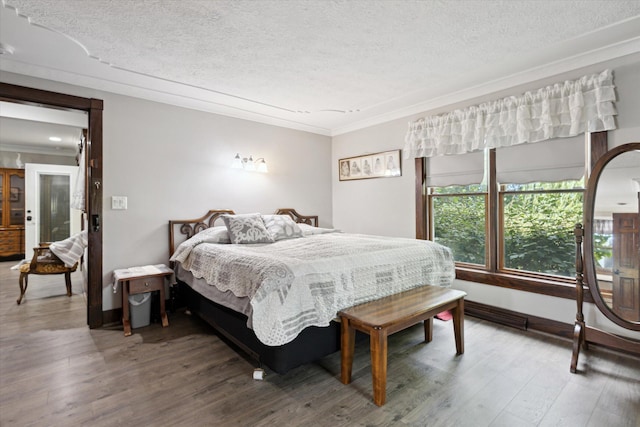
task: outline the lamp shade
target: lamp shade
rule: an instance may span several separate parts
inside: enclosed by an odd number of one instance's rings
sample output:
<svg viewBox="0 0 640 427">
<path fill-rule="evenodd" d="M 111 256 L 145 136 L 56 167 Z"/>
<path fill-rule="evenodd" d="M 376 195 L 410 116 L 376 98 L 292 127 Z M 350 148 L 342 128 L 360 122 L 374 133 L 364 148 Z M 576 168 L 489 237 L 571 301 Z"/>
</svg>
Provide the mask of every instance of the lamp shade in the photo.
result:
<svg viewBox="0 0 640 427">
<path fill-rule="evenodd" d="M 237 169 L 242 169 L 243 167 L 242 159 L 241 158 L 238 152 L 234 158 L 231 167 Z"/>
<path fill-rule="evenodd" d="M 257 171 L 263 173 L 267 173 L 268 171 L 267 165 L 265 160 L 263 159 L 265 158 L 261 158 L 256 161 L 257 165 Z"/>
<path fill-rule="evenodd" d="M 253 159 L 251 155 L 250 155 L 244 165 L 245 170 L 250 171 L 254 171 L 256 170 L 256 166 Z"/>
</svg>

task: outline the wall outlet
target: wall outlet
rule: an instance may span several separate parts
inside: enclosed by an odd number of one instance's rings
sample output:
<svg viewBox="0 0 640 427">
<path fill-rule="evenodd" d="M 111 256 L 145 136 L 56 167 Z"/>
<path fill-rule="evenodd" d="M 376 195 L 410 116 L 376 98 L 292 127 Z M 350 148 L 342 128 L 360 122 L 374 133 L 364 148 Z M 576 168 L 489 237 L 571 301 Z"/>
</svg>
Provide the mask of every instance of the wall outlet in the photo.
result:
<svg viewBox="0 0 640 427">
<path fill-rule="evenodd" d="M 115 210 L 126 210 L 127 208 L 127 197 L 125 196 L 112 196 L 112 209 Z"/>
</svg>

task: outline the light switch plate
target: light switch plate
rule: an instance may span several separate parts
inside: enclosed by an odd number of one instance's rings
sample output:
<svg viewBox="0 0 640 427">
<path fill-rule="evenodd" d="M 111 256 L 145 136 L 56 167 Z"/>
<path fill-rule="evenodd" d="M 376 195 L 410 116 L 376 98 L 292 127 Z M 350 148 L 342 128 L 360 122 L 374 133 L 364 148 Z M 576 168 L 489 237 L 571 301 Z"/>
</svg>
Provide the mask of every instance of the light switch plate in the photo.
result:
<svg viewBox="0 0 640 427">
<path fill-rule="evenodd" d="M 127 197 L 125 196 L 112 196 L 112 209 L 115 210 L 126 210 L 127 208 Z"/>
</svg>

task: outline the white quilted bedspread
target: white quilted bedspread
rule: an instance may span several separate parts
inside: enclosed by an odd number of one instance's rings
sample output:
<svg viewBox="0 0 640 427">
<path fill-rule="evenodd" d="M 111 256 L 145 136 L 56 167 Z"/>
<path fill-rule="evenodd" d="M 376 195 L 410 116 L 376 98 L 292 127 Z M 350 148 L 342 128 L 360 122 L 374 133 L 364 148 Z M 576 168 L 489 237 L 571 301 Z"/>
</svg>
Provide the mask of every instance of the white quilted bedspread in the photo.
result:
<svg viewBox="0 0 640 427">
<path fill-rule="evenodd" d="M 449 287 L 455 276 L 454 263 L 451 250 L 432 241 L 339 233 L 331 233 L 279 241 L 268 244 L 212 244 L 196 239 L 182 243 L 178 260 L 186 270 L 223 291 L 229 290 L 238 297 L 249 297 L 253 309 L 251 323 L 256 336 L 266 345 L 277 346 L 290 342 L 307 326 L 327 326 L 339 310 L 426 284 Z"/>
</svg>

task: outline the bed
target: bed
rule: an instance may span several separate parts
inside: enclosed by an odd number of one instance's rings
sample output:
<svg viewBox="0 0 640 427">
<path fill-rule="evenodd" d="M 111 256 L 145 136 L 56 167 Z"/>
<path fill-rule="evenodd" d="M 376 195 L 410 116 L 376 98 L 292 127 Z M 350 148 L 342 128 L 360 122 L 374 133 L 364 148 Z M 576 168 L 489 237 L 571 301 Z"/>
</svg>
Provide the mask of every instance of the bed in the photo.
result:
<svg viewBox="0 0 640 427">
<path fill-rule="evenodd" d="M 191 220 L 171 220 L 169 224 L 171 262 L 176 274 L 179 295 L 191 312 L 201 317 L 221 334 L 261 364 L 280 374 L 296 367 L 319 359 L 340 349 L 340 327 L 336 320 L 338 310 L 427 284 L 449 287 L 455 276 L 453 257 L 448 248 L 429 241 L 342 233 L 337 230 L 318 227 L 318 217 L 302 215 L 290 208 L 277 210 L 273 215 L 248 214 L 236 215 L 232 210 L 212 210 L 202 217 Z"/>
</svg>

